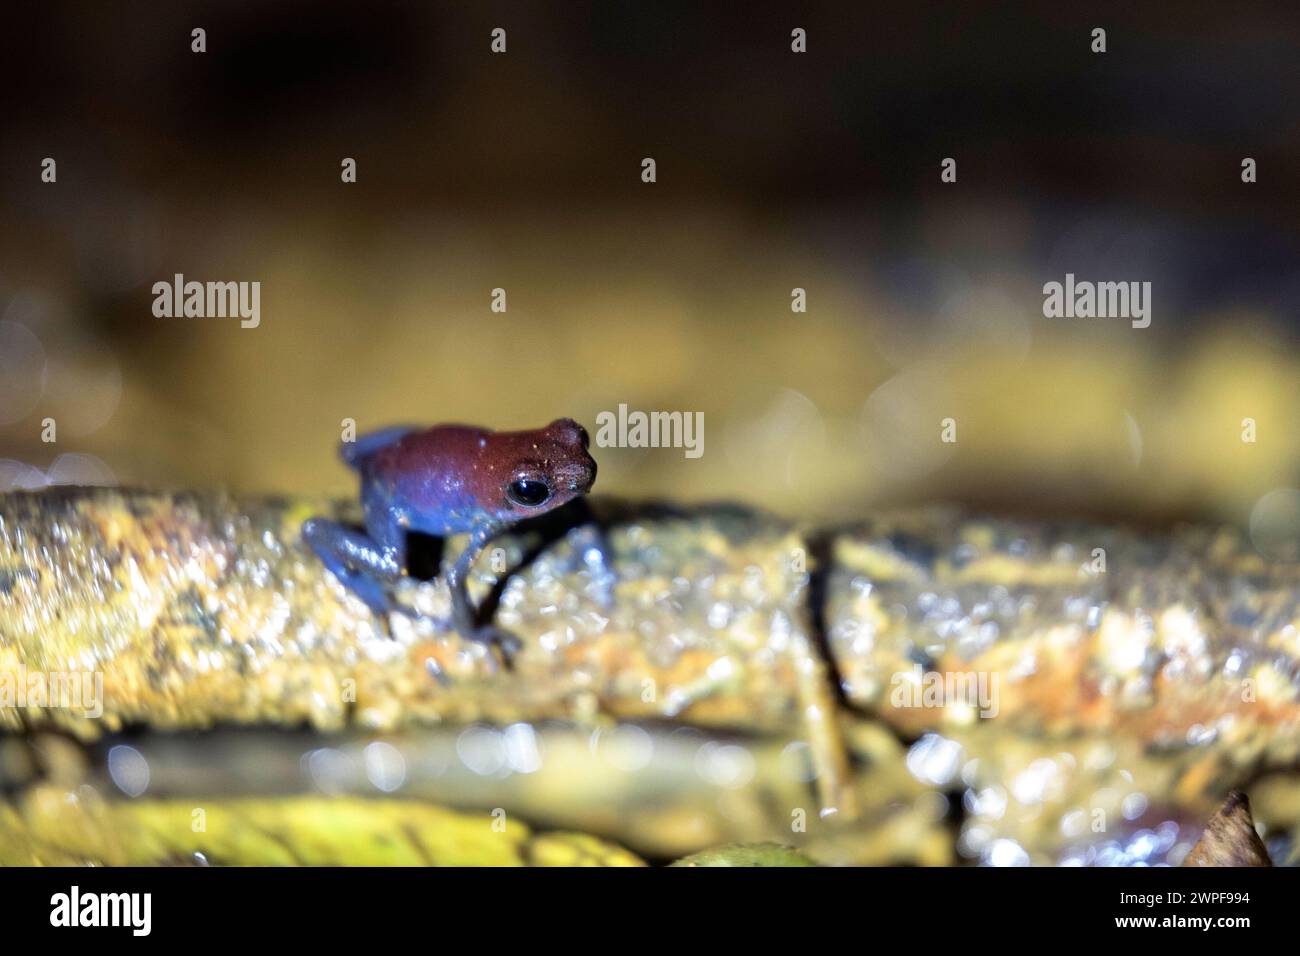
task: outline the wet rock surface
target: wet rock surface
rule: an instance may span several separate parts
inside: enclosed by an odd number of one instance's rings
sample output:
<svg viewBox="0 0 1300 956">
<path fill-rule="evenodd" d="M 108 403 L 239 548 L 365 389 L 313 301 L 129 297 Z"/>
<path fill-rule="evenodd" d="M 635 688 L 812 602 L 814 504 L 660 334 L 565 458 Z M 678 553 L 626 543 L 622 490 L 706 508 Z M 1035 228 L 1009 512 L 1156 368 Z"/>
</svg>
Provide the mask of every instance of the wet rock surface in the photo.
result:
<svg viewBox="0 0 1300 956">
<path fill-rule="evenodd" d="M 476 568 L 471 590 L 524 645 L 510 670 L 489 649 L 404 615 L 379 620 L 340 586 L 298 541 L 297 527 L 312 513 L 355 517 L 351 507 L 327 502 L 71 489 L 0 497 L 0 671 L 10 682 L 75 671 L 102 675 L 102 717 L 52 701 L 0 707 L 0 774 L 13 806 L 42 786 L 86 787 L 120 801 L 125 791 L 109 757 L 124 746 L 151 770 L 145 798 L 284 799 L 402 796 L 474 811 L 495 808 L 544 827 L 585 830 L 653 859 L 670 859 L 727 842 L 791 844 L 820 863 L 1181 863 L 1226 792 L 1263 780 L 1256 815 L 1276 862 L 1291 861 L 1300 805 L 1298 690 L 1300 567 L 1261 558 L 1232 530 L 1190 528 L 1167 534 L 977 519 L 939 508 L 880 518 L 855 528 L 816 530 L 739 508 L 650 508 L 595 502 L 614 548 L 618 581 L 610 593 L 583 559 L 589 532 L 579 528 L 552 538 L 537 529 L 500 540 Z M 400 599 L 434 618 L 446 612 L 448 593 L 438 580 L 404 584 Z"/>
<path fill-rule="evenodd" d="M 1299 759 L 1300 571 L 1295 564 L 1264 560 L 1233 530 L 1186 527 L 1164 536 L 1110 528 L 981 520 L 937 509 L 884 519 L 834 537 L 825 611 L 829 645 L 848 701 L 917 741 L 908 752 L 913 771 L 937 787 L 960 789 L 966 814 L 957 846 L 962 855 L 988 862 L 1177 863 L 1227 790 L 1275 770 L 1291 781 L 1280 803 L 1295 804 L 1293 771 Z M 1291 834 L 1276 834 L 1279 849 L 1294 859 Z"/>
</svg>

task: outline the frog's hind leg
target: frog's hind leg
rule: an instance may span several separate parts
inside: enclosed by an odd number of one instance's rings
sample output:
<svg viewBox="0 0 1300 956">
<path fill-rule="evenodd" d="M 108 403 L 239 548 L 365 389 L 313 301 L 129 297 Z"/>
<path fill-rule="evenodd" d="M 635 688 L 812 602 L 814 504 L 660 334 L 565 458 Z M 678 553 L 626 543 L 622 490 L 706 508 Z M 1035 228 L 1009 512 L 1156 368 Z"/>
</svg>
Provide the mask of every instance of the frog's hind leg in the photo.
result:
<svg viewBox="0 0 1300 956">
<path fill-rule="evenodd" d="M 396 549 L 382 547 L 365 533 L 324 518 L 310 518 L 302 525 L 302 537 L 335 577 L 374 612 L 379 615 L 400 609 L 389 596 L 389 587 L 403 575 L 400 554 Z"/>
</svg>

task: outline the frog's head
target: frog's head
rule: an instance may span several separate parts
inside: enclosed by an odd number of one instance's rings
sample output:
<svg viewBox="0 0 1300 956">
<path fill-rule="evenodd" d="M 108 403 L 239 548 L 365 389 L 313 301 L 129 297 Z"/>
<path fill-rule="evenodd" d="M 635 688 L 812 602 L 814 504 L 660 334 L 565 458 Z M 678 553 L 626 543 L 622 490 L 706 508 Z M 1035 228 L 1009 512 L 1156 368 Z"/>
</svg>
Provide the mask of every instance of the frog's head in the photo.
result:
<svg viewBox="0 0 1300 956">
<path fill-rule="evenodd" d="M 556 420 L 539 430 L 499 434 L 495 436 L 504 443 L 504 469 L 496 471 L 501 480 L 502 516 L 516 520 L 555 509 L 589 492 L 596 477 L 597 465 L 588 452 L 589 438 L 585 429 L 573 420 L 565 418 Z"/>
</svg>

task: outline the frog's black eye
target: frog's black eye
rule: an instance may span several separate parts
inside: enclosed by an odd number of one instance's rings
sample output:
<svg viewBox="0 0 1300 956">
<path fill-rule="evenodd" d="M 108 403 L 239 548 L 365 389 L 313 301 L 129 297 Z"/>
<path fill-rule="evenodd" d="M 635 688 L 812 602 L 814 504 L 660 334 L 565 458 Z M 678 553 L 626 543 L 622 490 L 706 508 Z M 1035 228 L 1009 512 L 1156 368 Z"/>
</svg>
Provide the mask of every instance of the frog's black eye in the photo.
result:
<svg viewBox="0 0 1300 956">
<path fill-rule="evenodd" d="M 506 491 L 507 496 L 511 502 L 524 507 L 537 507 L 550 498 L 551 491 L 548 485 L 542 481 L 530 479 L 517 479 L 508 484 Z"/>
</svg>

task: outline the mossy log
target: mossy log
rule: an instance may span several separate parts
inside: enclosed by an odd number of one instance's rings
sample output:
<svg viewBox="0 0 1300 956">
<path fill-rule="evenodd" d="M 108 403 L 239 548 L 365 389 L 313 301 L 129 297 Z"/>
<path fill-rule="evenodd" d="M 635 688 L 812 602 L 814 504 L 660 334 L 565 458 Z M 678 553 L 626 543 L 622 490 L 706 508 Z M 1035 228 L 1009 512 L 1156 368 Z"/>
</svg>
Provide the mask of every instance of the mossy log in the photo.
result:
<svg viewBox="0 0 1300 956">
<path fill-rule="evenodd" d="M 549 540 L 537 529 L 505 537 L 476 567 L 470 589 L 524 645 L 508 670 L 493 652 L 430 623 L 447 612 L 448 594 L 440 580 L 405 582 L 397 597 L 428 617 L 376 616 L 341 587 L 299 540 L 300 522 L 316 513 L 355 521 L 354 505 L 323 500 L 80 489 L 0 496 L 0 696 L 35 678 L 86 672 L 102 678 L 102 714 L 31 698 L 0 707 L 0 727 L 21 735 L 55 729 L 88 741 L 124 728 L 309 727 L 323 733 L 415 732 L 422 728 L 559 720 L 595 726 L 644 721 L 805 743 L 819 810 L 842 823 L 873 812 L 881 726 L 899 741 L 898 760 L 932 737 L 958 749 L 966 787 L 1007 789 L 1027 770 L 1068 753 L 1059 785 L 1040 796 L 1051 812 L 981 821 L 1048 860 L 1065 850 L 1060 814 L 1084 806 L 1087 793 L 1141 791 L 1148 803 L 1203 821 L 1231 787 L 1273 772 L 1270 812 L 1291 820 L 1294 786 L 1279 779 L 1300 759 L 1300 566 L 1264 559 L 1232 528 L 1187 527 L 1159 534 L 1105 527 L 982 519 L 940 507 L 886 516 L 845 528 L 816 528 L 735 507 L 647 508 L 597 500 L 594 507 L 612 542 L 618 581 L 610 599 L 582 561 L 583 529 Z M 909 767 L 909 783 L 876 787 L 894 795 L 959 782 L 928 767 Z"/>
</svg>

